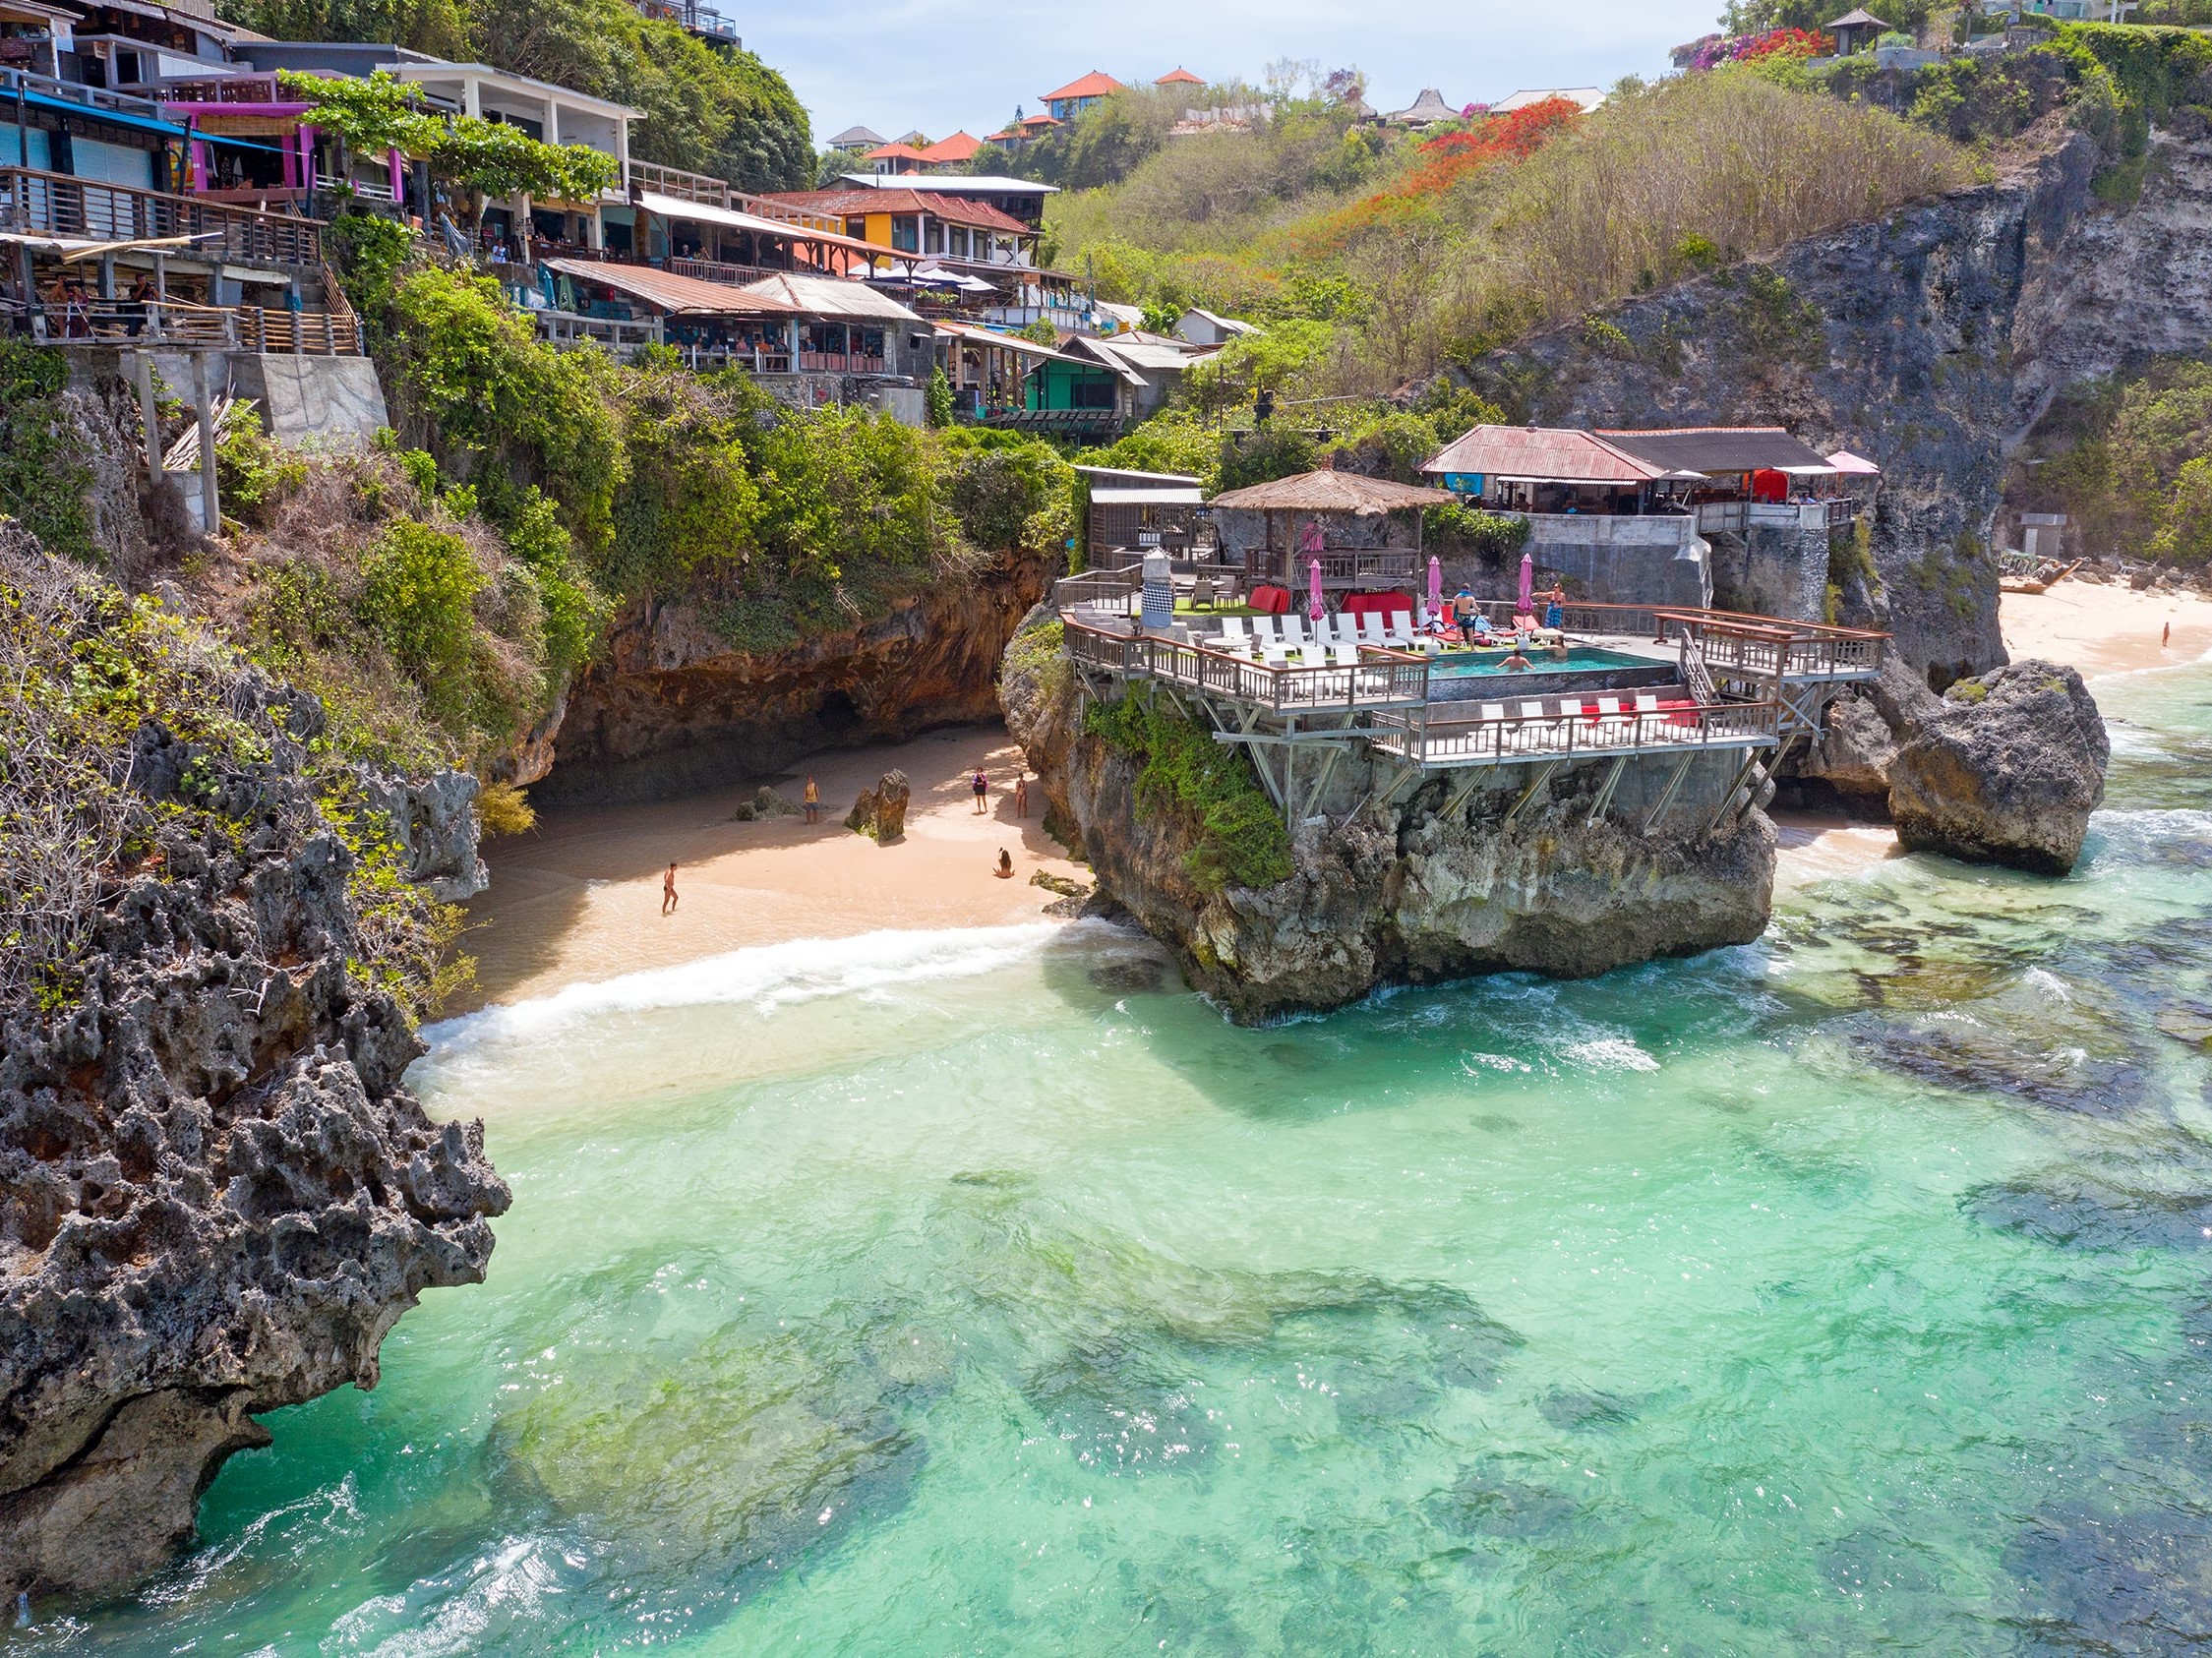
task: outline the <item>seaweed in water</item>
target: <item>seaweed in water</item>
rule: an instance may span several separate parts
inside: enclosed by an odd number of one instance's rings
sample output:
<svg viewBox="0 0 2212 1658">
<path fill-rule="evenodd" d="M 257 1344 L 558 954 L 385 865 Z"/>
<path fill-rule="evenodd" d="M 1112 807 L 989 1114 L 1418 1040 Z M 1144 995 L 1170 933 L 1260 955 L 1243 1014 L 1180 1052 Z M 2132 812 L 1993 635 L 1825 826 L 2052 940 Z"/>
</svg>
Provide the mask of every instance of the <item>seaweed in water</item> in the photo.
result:
<svg viewBox="0 0 2212 1658">
<path fill-rule="evenodd" d="M 1453 1535 L 1528 1539 L 1577 1529 L 1579 1505 L 1564 1492 L 1479 1467 L 1422 1502 L 1422 1510 L 1432 1522 Z"/>
<path fill-rule="evenodd" d="M 1599 1392 L 1554 1389 L 1540 1398 L 1536 1407 L 1540 1415 L 1553 1426 L 1569 1432 L 1606 1432 L 1632 1424 L 1640 1413 L 1638 1401 L 1624 1396 Z"/>
<path fill-rule="evenodd" d="M 1980 1021 L 1952 1019 L 1938 1021 L 1877 1021 L 1862 1028 L 1856 1045 L 1862 1055 L 1882 1069 L 1959 1093 L 1995 1093 L 2052 1110 L 2111 1118 L 2130 1112 L 2143 1102 L 2148 1080 L 2147 1066 L 2131 1046 L 2112 1053 L 2121 1035 L 2108 1025 L 2093 1032 L 2076 1029 L 2077 1021 L 2045 1022 L 2031 1035 L 2025 1021 L 2000 1028 Z"/>
<path fill-rule="evenodd" d="M 1961 1199 L 1968 1210 L 1990 1225 L 2067 1250 L 2201 1248 L 2212 1244 L 2212 1196 L 2130 1190 L 2095 1177 L 2065 1176 L 2046 1187 L 2016 1180 L 1976 1188 Z"/>
<path fill-rule="evenodd" d="M 1162 1355 L 1107 1342 L 1091 1349 L 1072 1351 L 1032 1373 L 1022 1389 L 1083 1467 L 1118 1474 L 1173 1471 L 1198 1465 L 1215 1454 L 1223 1435 L 1234 1432 L 1229 1422 L 1203 1404 L 1204 1384 L 1196 1379 L 1171 1377 L 1162 1363 Z"/>
<path fill-rule="evenodd" d="M 2199 1648 L 2212 1641 L 2212 1514 L 2190 1507 L 2164 1506 L 2151 1512 L 2111 1512 L 2072 1509 L 2042 1513 L 2005 1551 L 2005 1566 L 2016 1581 L 2021 1610 L 2010 1620 L 2031 1650 L 2120 1653 L 2165 1653 Z"/>
</svg>

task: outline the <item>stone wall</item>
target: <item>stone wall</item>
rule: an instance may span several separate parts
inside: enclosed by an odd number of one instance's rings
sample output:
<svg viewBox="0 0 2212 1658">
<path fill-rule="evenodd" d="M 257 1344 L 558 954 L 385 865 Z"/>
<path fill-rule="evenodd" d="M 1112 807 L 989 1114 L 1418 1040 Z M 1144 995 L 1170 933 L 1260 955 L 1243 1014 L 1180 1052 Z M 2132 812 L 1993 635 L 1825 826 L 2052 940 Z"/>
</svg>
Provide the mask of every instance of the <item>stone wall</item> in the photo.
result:
<svg viewBox="0 0 2212 1658">
<path fill-rule="evenodd" d="M 1711 537 L 1713 601 L 1725 609 L 1795 620 L 1823 621 L 1829 568 L 1829 534 L 1824 528 L 1817 531 L 1753 524 L 1743 535 L 1716 533 Z"/>
</svg>

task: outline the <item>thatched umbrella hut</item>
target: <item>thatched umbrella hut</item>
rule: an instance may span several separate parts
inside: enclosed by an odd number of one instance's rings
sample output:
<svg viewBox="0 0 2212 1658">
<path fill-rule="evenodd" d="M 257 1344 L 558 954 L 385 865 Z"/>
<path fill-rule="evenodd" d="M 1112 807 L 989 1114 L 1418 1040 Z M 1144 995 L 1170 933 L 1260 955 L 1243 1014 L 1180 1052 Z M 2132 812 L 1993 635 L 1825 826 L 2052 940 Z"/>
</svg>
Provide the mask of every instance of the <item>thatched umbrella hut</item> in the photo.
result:
<svg viewBox="0 0 2212 1658">
<path fill-rule="evenodd" d="M 1297 585 L 1305 578 L 1308 550 L 1301 548 L 1299 530 L 1307 522 L 1319 527 L 1324 587 L 1343 591 L 1378 582 L 1402 582 L 1419 573 L 1422 547 L 1421 508 L 1452 503 L 1456 498 L 1446 491 L 1324 469 L 1219 494 L 1208 503 L 1226 547 L 1233 540 L 1221 514 L 1246 512 L 1260 515 L 1260 546 L 1246 548 L 1246 580 Z M 1392 542 L 1391 529 L 1403 512 L 1410 519 L 1410 543 Z"/>
</svg>

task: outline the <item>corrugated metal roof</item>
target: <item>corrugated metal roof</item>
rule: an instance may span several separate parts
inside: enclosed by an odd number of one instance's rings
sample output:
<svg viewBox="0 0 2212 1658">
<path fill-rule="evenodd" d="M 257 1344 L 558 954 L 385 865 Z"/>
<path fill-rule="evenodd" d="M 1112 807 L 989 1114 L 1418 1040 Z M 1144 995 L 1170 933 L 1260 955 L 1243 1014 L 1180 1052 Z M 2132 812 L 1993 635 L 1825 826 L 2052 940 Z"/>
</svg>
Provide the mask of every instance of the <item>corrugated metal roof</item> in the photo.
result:
<svg viewBox="0 0 2212 1658">
<path fill-rule="evenodd" d="M 1201 489 L 1194 485 L 1174 488 L 1093 488 L 1090 493 L 1090 501 L 1096 504 L 1202 504 L 1204 500 Z"/>
<path fill-rule="evenodd" d="M 543 261 L 548 267 L 581 280 L 602 284 L 640 299 L 672 315 L 794 315 L 798 308 L 745 288 L 681 275 L 651 267 L 593 261 L 555 258 Z"/>
<path fill-rule="evenodd" d="M 949 222 L 1003 231 L 1028 236 L 1037 234 L 1033 227 L 994 207 L 963 197 L 916 191 L 902 185 L 870 190 L 814 191 L 779 193 L 768 199 L 814 210 L 842 214 L 864 214 L 871 212 L 928 212 Z"/>
<path fill-rule="evenodd" d="M 1761 469 L 1826 468 L 1825 457 L 1781 428 L 1704 427 L 1680 429 L 1639 430 L 1600 429 L 1595 435 L 1613 447 L 1664 470 L 1680 469 L 1708 474 L 1743 473 Z"/>
<path fill-rule="evenodd" d="M 641 189 L 636 206 L 667 218 L 742 229 L 782 239 L 839 247 L 874 255 L 895 255 L 896 250 L 827 231 Z"/>
<path fill-rule="evenodd" d="M 784 307 L 806 315 L 847 318 L 867 318 L 918 324 L 923 321 L 917 314 L 881 292 L 858 281 L 781 273 L 745 286 L 737 291 L 780 301 Z"/>
<path fill-rule="evenodd" d="M 1588 431 L 1486 425 L 1474 428 L 1425 462 L 1421 470 L 1428 474 L 1455 473 L 1575 483 L 1637 485 L 1656 478 L 1669 468 L 1640 460 Z"/>
</svg>

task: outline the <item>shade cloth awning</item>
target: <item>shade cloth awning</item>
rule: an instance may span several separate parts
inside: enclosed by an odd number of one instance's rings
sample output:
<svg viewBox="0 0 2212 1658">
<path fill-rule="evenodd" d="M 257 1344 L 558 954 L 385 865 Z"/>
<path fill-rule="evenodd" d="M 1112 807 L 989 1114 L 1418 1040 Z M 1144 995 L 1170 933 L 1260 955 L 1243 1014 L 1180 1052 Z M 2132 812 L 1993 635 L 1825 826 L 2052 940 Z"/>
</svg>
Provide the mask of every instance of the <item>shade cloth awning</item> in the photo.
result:
<svg viewBox="0 0 2212 1658">
<path fill-rule="evenodd" d="M 1877 464 L 1848 450 L 1838 450 L 1825 457 L 1827 462 L 1836 472 L 1851 476 L 1882 476 L 1882 470 Z"/>
</svg>

